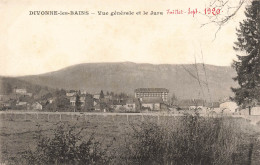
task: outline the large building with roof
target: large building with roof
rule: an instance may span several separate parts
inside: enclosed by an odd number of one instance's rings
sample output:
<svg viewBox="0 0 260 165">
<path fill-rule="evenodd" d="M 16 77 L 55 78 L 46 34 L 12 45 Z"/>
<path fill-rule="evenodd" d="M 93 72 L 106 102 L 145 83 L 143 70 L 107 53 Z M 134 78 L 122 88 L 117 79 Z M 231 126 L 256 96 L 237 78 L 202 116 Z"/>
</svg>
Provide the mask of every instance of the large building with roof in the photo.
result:
<svg viewBox="0 0 260 165">
<path fill-rule="evenodd" d="M 168 98 L 169 90 L 165 88 L 137 88 L 139 89 L 135 89 L 135 98 L 144 98 L 149 97 L 149 98 L 153 97 L 157 97 L 158 99 L 158 97 L 162 98 L 163 101 L 166 102 L 168 101 Z"/>
</svg>

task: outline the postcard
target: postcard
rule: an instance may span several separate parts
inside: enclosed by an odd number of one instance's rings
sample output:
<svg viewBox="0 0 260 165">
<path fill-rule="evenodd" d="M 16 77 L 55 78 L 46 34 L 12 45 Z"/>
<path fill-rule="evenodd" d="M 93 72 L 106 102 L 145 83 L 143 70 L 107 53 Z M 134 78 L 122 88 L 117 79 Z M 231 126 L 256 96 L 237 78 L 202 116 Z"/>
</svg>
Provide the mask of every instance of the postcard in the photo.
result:
<svg viewBox="0 0 260 165">
<path fill-rule="evenodd" d="M 260 55 L 260 0 L 254 0 L 141 0 L 111 0 L 105 1 L 95 0 L 0 0 L 0 7 L 0 160 L 0 164 L 150 164 L 259 164 L 260 104 L 260 67 L 259 63 Z"/>
</svg>

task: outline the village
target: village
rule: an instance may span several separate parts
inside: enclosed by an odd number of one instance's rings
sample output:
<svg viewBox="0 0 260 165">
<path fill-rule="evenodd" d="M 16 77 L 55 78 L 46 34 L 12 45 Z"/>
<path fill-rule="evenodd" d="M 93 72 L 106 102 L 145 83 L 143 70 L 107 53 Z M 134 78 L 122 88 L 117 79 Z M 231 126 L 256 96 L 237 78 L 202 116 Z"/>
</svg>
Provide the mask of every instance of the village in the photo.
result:
<svg viewBox="0 0 260 165">
<path fill-rule="evenodd" d="M 2 94 L 0 96 L 0 110 L 5 111 L 9 110 L 26 111 L 60 112 L 100 112 L 107 113 L 105 112 L 127 113 L 150 113 L 159 112 L 175 114 L 194 113 L 204 114 L 245 115 L 260 115 L 260 105 L 255 100 L 251 106 L 245 107 L 238 106 L 237 104 L 229 99 L 224 99 L 218 102 L 207 102 L 206 100 L 198 99 L 178 99 L 174 94 L 170 97 L 169 90 L 165 88 L 138 88 L 133 91 L 134 95 L 130 95 L 123 93 L 117 94 L 113 92 L 103 92 L 103 89 L 98 93 L 91 94 L 83 90 L 57 90 L 53 92 L 46 93 L 40 97 L 35 94 L 30 92 L 25 88 L 16 88 L 8 95 Z"/>
</svg>

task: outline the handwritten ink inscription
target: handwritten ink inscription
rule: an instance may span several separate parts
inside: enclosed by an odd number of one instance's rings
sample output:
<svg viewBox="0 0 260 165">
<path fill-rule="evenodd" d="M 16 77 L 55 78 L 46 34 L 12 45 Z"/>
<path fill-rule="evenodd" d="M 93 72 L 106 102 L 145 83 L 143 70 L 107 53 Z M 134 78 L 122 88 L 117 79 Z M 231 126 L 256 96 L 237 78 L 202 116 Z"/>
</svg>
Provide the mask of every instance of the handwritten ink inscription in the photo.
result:
<svg viewBox="0 0 260 165">
<path fill-rule="evenodd" d="M 221 9 L 215 8 L 206 8 L 202 10 L 200 10 L 197 8 L 188 8 L 187 10 L 179 9 L 167 9 L 165 13 L 165 11 L 130 11 L 132 10 L 126 11 L 121 10 L 109 11 L 100 11 L 102 10 L 95 11 L 29 11 L 29 15 L 57 15 L 64 16 L 71 15 L 86 16 L 90 15 L 105 16 L 129 16 L 134 15 L 153 16 L 172 15 L 184 15 L 184 14 L 188 15 L 192 15 L 193 17 L 198 14 L 211 15 L 217 15 L 221 13 L 222 12 Z"/>
</svg>

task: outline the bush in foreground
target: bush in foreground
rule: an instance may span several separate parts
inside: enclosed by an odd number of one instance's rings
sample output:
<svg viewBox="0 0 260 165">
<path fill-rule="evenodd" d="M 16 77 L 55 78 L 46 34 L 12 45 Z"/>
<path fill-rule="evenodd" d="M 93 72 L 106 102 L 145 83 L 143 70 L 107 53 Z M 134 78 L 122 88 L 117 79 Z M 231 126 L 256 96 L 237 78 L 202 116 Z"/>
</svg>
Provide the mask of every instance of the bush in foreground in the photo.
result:
<svg viewBox="0 0 260 165">
<path fill-rule="evenodd" d="M 187 116 L 177 119 L 170 118 L 161 123 L 149 122 L 145 122 L 138 126 L 133 126 L 133 133 L 129 135 L 130 139 L 126 140 L 126 144 L 121 156 L 122 160 L 127 164 L 181 164 L 208 164 L 206 165 L 215 164 L 233 164 L 235 160 L 235 155 L 238 151 L 239 146 L 242 144 L 242 136 L 239 129 L 232 119 L 218 118 L 206 118 L 197 116 L 187 115 Z"/>
<path fill-rule="evenodd" d="M 76 126 L 67 126 L 67 128 L 64 124 L 60 124 L 54 131 L 54 137 L 49 137 L 45 136 L 43 137 L 39 137 L 37 146 L 35 150 L 29 150 L 25 152 L 23 156 L 24 160 L 23 164 L 32 164 L 36 165 L 47 164 L 68 164 L 66 165 L 77 164 L 81 165 L 90 164 L 108 164 L 111 159 L 107 156 L 108 152 L 108 145 L 106 149 L 103 149 L 101 143 L 95 140 L 94 134 L 91 134 L 88 140 L 83 140 L 83 137 L 80 132 L 84 129 L 77 130 Z"/>
<path fill-rule="evenodd" d="M 145 122 L 132 124 L 132 129 L 126 129 L 129 133 L 125 138 L 125 142 L 119 141 L 116 154 L 112 151 L 110 146 L 105 146 L 96 140 L 93 134 L 86 140 L 84 141 L 82 129 L 78 130 L 75 126 L 67 126 L 61 125 L 56 128 L 53 135 L 39 138 L 36 149 L 26 151 L 24 155 L 25 161 L 21 164 L 110 164 L 165 164 L 169 165 L 190 164 L 190 165 L 203 164 L 211 165 L 212 164 L 236 164 L 237 158 L 242 156 L 241 146 L 248 149 L 243 133 L 238 125 L 238 121 L 232 118 L 222 117 L 224 118 L 207 118 L 198 116 L 186 115 L 187 116 L 176 118 L 170 117 L 166 117 L 159 122 Z"/>
</svg>

